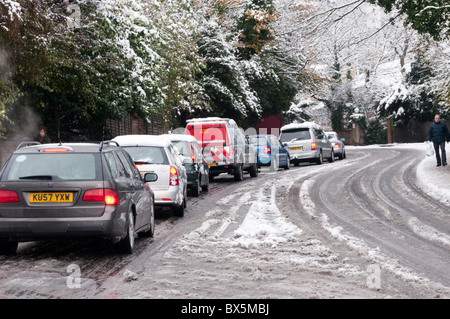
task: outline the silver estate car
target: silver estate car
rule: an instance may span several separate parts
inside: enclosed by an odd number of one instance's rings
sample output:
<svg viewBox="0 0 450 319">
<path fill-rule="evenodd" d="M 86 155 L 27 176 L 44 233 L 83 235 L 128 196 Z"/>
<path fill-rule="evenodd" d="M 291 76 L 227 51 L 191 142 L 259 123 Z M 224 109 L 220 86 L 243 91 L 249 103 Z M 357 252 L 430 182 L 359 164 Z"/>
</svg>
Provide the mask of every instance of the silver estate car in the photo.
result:
<svg viewBox="0 0 450 319">
<path fill-rule="evenodd" d="M 336 156 L 341 160 L 346 158 L 346 156 L 345 143 L 344 145 L 345 140 L 344 138 L 340 139 L 339 140 L 338 135 L 336 132 L 330 131 L 329 132 L 325 132 L 333 147 L 335 156 Z"/>
<path fill-rule="evenodd" d="M 175 216 L 183 217 L 187 201 L 187 175 L 186 170 L 176 150 L 170 140 L 163 136 L 147 135 L 125 135 L 115 137 L 113 140 L 129 153 L 137 167 L 143 176 L 147 173 L 157 173 L 158 179 L 150 185 L 155 197 L 155 206 L 160 207 L 171 207 Z"/>
<path fill-rule="evenodd" d="M 298 166 L 300 162 L 314 162 L 318 164 L 322 164 L 324 159 L 326 159 L 330 162 L 334 161 L 335 156 L 333 148 L 327 136 L 321 128 L 320 126 L 314 123 L 306 122 L 298 124 L 294 123 L 282 127 L 281 129 L 280 140 L 284 146 L 289 148 L 290 160 L 295 166 Z"/>
<path fill-rule="evenodd" d="M 36 240 L 87 237 L 99 237 L 111 239 L 122 252 L 132 253 L 136 234 L 139 233 L 153 237 L 155 224 L 154 220 L 153 193 L 142 178 L 128 154 L 114 143 L 104 142 L 100 144 L 49 144 L 41 145 L 37 142 L 28 142 L 34 146 L 19 146 L 0 171 L 0 249 L 2 254 L 15 254 L 19 242 Z M 156 175 L 146 176 L 148 181 L 156 179 Z"/>
</svg>

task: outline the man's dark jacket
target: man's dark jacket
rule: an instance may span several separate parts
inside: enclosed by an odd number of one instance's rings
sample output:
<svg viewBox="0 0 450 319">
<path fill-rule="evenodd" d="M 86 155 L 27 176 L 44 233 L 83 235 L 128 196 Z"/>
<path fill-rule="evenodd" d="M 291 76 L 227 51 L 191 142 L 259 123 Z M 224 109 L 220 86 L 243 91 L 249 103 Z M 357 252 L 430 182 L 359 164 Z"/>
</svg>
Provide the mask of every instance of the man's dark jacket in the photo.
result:
<svg viewBox="0 0 450 319">
<path fill-rule="evenodd" d="M 428 141 L 432 141 L 439 144 L 443 142 L 445 142 L 445 140 L 450 141 L 450 135 L 447 127 L 445 123 L 441 122 L 433 122 L 429 128 L 428 133 Z"/>
</svg>

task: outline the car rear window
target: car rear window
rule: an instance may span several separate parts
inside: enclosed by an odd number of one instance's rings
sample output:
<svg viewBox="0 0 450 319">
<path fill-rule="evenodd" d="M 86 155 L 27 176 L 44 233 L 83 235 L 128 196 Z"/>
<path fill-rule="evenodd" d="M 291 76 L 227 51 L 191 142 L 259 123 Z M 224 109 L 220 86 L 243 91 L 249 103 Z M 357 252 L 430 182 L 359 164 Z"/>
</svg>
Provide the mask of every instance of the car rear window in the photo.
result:
<svg viewBox="0 0 450 319">
<path fill-rule="evenodd" d="M 249 143 L 258 146 L 267 146 L 267 141 L 266 137 L 256 137 L 252 136 L 254 137 L 249 137 Z"/>
<path fill-rule="evenodd" d="M 294 129 L 290 130 L 282 131 L 280 138 L 281 142 L 290 142 L 294 140 L 307 140 L 311 139 L 311 136 L 309 128 L 297 128 L 299 129 Z"/>
<path fill-rule="evenodd" d="M 97 172 L 100 170 L 97 166 L 99 154 L 85 153 L 65 153 L 63 154 L 19 154 L 13 155 L 6 168 L 5 173 L 2 177 L 2 181 L 51 180 L 99 180 Z"/>
<path fill-rule="evenodd" d="M 172 141 L 172 143 L 176 150 L 182 155 L 186 157 L 190 157 L 194 155 L 193 150 L 190 145 L 187 141 Z"/>
<path fill-rule="evenodd" d="M 136 147 L 123 147 L 129 154 L 135 163 L 150 164 L 157 164 L 168 165 L 169 161 L 165 151 L 163 147 L 145 146 L 138 146 Z"/>
<path fill-rule="evenodd" d="M 195 137 L 200 143 L 202 147 L 207 146 L 214 146 L 228 144 L 230 143 L 226 124 L 221 122 L 215 123 L 203 123 L 189 124 L 186 129 L 186 133 L 191 135 Z"/>
</svg>

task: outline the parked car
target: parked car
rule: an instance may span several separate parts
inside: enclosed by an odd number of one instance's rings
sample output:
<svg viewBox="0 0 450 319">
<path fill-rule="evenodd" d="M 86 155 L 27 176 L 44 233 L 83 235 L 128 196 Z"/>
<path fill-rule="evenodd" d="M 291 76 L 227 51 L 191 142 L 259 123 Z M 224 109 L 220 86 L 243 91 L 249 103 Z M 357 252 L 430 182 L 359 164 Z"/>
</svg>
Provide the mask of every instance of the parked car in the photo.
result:
<svg viewBox="0 0 450 319">
<path fill-rule="evenodd" d="M 169 207 L 173 209 L 174 216 L 183 217 L 187 202 L 187 177 L 186 170 L 170 140 L 162 136 L 146 135 L 124 135 L 115 137 L 112 141 L 115 141 L 130 154 L 136 166 L 143 176 L 147 173 L 155 173 L 159 176 L 157 180 L 151 184 L 155 199 L 155 206 L 160 207 Z"/>
<path fill-rule="evenodd" d="M 129 155 L 114 143 L 106 142 L 99 144 L 48 144 L 42 145 L 38 142 L 27 142 L 16 149 L 0 171 L 0 249 L 2 253 L 11 254 L 15 253 L 19 242 L 46 239 L 89 237 L 103 237 L 111 239 L 122 252 L 133 253 L 135 234 L 140 233 L 150 237 L 154 235 L 154 194 L 141 177 Z M 157 178 L 156 174 L 150 174 L 145 178 L 149 181 Z"/>
<path fill-rule="evenodd" d="M 201 191 L 207 192 L 209 188 L 209 171 L 210 171 L 208 163 L 204 157 L 198 142 L 193 136 L 181 134 L 168 134 L 164 136 L 171 140 L 172 143 L 175 148 L 182 157 L 182 160 L 186 169 L 188 190 L 189 188 L 193 197 L 198 197 Z"/>
<path fill-rule="evenodd" d="M 187 121 L 186 134 L 194 136 L 199 143 L 210 167 L 210 182 L 216 176 L 222 173 L 227 173 L 233 175 L 236 181 L 243 181 L 243 171 L 249 172 L 251 177 L 258 177 L 257 156 L 257 151 L 255 147 L 249 143 L 242 130 L 237 125 L 235 121 L 231 119 L 212 117 L 207 118 L 193 119 Z"/>
<path fill-rule="evenodd" d="M 341 160 L 346 158 L 345 143 L 344 145 L 345 139 L 339 139 L 337 133 L 332 131 L 328 131 L 330 132 L 325 132 L 325 133 L 330 141 L 334 149 L 334 154 Z"/>
<path fill-rule="evenodd" d="M 296 166 L 298 166 L 300 162 L 314 162 L 318 164 L 322 164 L 324 159 L 328 159 L 329 162 L 333 162 L 335 157 L 333 148 L 326 135 L 318 124 L 307 122 L 299 124 L 295 123 L 284 126 L 281 129 L 280 140 L 289 150 L 291 162 Z"/>
<path fill-rule="evenodd" d="M 258 166 L 270 166 L 270 171 L 278 171 L 279 167 L 283 167 L 285 169 L 290 169 L 290 157 L 289 152 L 287 148 L 283 146 L 277 137 L 273 135 L 251 135 L 248 136 L 250 143 L 254 145 L 257 149 L 258 153 Z"/>
</svg>

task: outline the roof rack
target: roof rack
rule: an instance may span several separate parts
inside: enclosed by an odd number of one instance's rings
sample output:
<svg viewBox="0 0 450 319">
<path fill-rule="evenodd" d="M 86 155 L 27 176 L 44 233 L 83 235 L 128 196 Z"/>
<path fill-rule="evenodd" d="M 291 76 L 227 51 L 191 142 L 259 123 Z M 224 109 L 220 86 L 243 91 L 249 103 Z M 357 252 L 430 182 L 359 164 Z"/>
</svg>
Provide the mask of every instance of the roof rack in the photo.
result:
<svg viewBox="0 0 450 319">
<path fill-rule="evenodd" d="M 41 145 L 41 143 L 36 141 L 25 141 L 27 142 L 23 142 L 18 145 L 16 149 L 17 150 L 22 148 L 25 147 L 37 145 Z"/>
<path fill-rule="evenodd" d="M 100 151 L 102 150 L 105 145 L 109 145 L 114 143 L 115 144 L 119 147 L 120 147 L 119 143 L 116 141 L 108 140 L 106 141 L 102 141 L 100 145 Z"/>
</svg>

